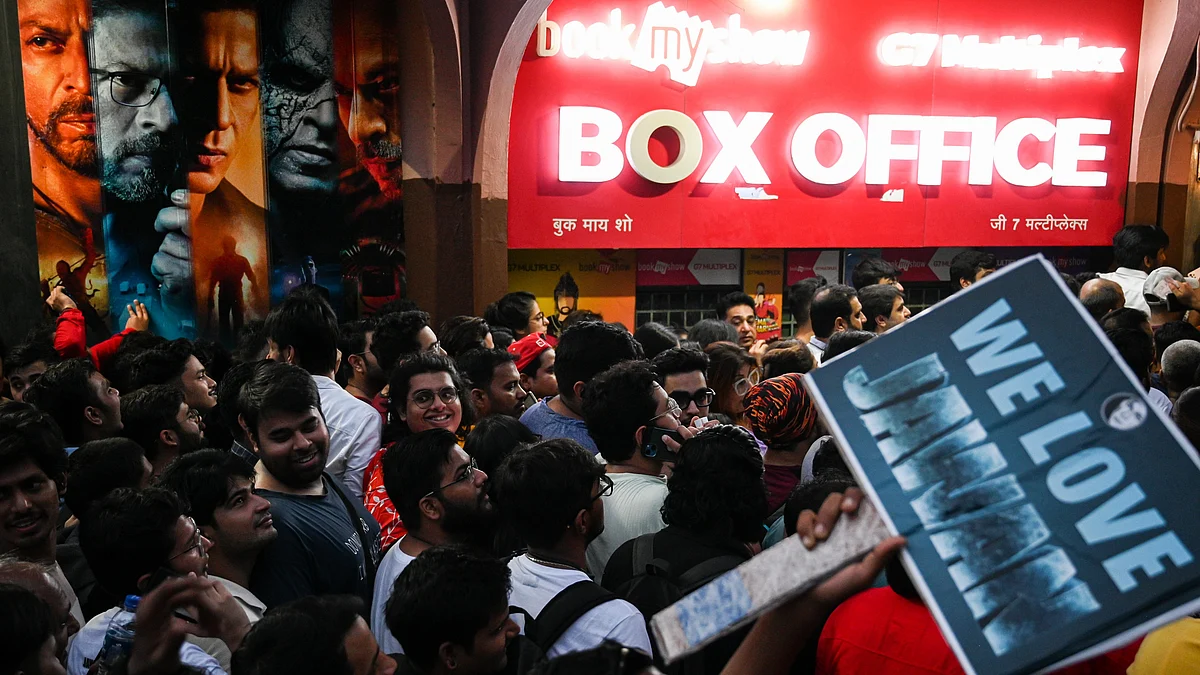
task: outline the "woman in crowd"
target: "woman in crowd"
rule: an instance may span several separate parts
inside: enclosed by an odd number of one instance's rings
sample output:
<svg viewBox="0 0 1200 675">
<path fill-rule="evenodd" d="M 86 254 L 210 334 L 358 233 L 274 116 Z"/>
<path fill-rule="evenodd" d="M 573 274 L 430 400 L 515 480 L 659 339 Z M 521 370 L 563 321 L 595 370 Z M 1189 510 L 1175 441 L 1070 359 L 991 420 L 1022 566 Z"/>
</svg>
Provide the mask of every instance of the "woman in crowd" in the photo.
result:
<svg viewBox="0 0 1200 675">
<path fill-rule="evenodd" d="M 384 433 L 385 447 L 378 452 L 366 469 L 364 483 L 365 504 L 381 527 L 381 549 L 385 551 L 403 536 L 406 532 L 384 487 L 382 466 L 384 455 L 402 438 L 410 434 L 437 428 L 445 429 L 456 433 L 469 426 L 472 413 L 466 394 L 466 390 L 450 358 L 429 352 L 419 352 L 404 359 L 397 366 L 390 380 L 387 426 Z"/>
<path fill-rule="evenodd" d="M 484 313 L 484 319 L 492 326 L 507 328 L 516 340 L 533 333 L 543 333 L 547 331 L 548 322 L 534 295 L 525 291 L 516 291 L 504 295 L 501 299 L 487 307 Z"/>
<path fill-rule="evenodd" d="M 766 380 L 750 389 L 744 398 L 746 418 L 754 434 L 766 444 L 768 449 L 764 457 L 765 470 L 764 477 L 768 490 L 768 508 L 771 513 L 778 512 L 800 480 L 805 457 L 812 443 L 821 436 L 816 409 L 802 383 L 802 374 L 787 374 L 776 378 Z M 781 512 L 769 519 L 772 523 Z"/>
<path fill-rule="evenodd" d="M 716 342 L 704 349 L 710 360 L 707 378 L 709 387 L 716 392 L 716 397 L 710 408 L 710 417 L 720 419 L 715 415 L 723 415 L 726 419 L 722 422 L 747 426 L 744 415 L 745 409 L 743 398 L 754 385 L 758 384 L 761 375 L 754 358 L 743 348 L 732 342 Z"/>
</svg>

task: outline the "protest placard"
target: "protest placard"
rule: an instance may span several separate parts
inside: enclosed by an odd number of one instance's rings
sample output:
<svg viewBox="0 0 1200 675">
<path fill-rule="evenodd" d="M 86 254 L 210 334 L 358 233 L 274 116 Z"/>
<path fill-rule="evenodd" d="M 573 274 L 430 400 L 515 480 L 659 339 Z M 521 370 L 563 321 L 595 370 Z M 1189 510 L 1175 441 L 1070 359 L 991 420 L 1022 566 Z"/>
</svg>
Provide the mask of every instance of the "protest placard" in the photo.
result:
<svg viewBox="0 0 1200 675">
<path fill-rule="evenodd" d="M 889 529 L 908 538 L 903 563 L 966 671 L 980 674 L 1033 672 L 1079 660 L 1120 645 L 1200 607 L 1200 459 L 1172 422 L 1147 400 L 1145 389 L 1041 255 L 1020 261 L 855 350 L 823 365 L 804 379 L 832 432 L 865 489 L 880 508 Z"/>
</svg>

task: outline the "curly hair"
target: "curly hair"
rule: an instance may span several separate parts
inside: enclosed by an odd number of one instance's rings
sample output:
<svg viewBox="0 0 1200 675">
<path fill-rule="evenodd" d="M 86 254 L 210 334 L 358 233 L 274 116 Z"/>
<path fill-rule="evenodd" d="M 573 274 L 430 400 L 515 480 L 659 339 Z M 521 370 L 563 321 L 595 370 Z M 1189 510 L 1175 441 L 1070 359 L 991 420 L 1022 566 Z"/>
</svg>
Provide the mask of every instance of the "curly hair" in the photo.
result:
<svg viewBox="0 0 1200 675">
<path fill-rule="evenodd" d="M 667 524 L 699 532 L 723 531 L 741 541 L 754 542 L 762 538 L 762 524 L 768 513 L 767 490 L 763 477 L 764 465 L 753 436 L 740 426 L 721 425 L 704 431 L 684 443 L 668 485 L 668 492 L 662 508 L 663 519 Z"/>
</svg>

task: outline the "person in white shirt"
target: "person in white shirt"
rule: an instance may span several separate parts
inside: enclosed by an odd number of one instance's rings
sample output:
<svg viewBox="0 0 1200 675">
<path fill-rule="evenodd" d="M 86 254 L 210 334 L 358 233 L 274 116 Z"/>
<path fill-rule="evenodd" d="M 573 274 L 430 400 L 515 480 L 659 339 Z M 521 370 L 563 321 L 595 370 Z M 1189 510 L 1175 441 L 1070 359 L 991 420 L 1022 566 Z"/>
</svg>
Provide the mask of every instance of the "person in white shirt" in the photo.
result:
<svg viewBox="0 0 1200 675">
<path fill-rule="evenodd" d="M 169 490 L 154 487 L 141 490 L 120 488 L 95 503 L 92 516 L 80 523 L 80 544 L 99 585 L 123 598 L 129 595 L 145 595 L 166 580 L 193 574 L 211 586 L 212 592 L 228 601 L 229 595 L 217 582 L 206 578 L 208 552 L 212 545 L 192 519 L 186 516 L 180 499 Z M 178 655 L 182 664 L 209 675 L 222 675 L 228 671 L 212 652 L 230 653 L 236 650 L 250 623 L 231 600 L 222 605 L 236 614 L 227 617 L 225 621 L 237 623 L 238 641 L 222 636 L 220 651 L 212 643 L 207 650 L 191 639 L 181 644 Z M 101 651 L 108 625 L 122 607 L 114 607 L 92 618 L 76 636 L 68 652 L 67 667 L 69 675 L 85 675 Z"/>
<path fill-rule="evenodd" d="M 1169 237 L 1162 229 L 1148 225 L 1126 225 L 1113 236 L 1114 263 L 1118 266 L 1114 272 L 1098 275 L 1103 279 L 1113 281 L 1120 285 L 1125 295 L 1125 306 L 1137 309 L 1149 315 L 1149 308 L 1143 295 L 1144 285 L 1150 272 L 1165 264 L 1166 260 L 1166 249 L 1169 243 Z"/>
<path fill-rule="evenodd" d="M 457 444 L 455 435 L 446 429 L 432 429 L 408 436 L 387 452 L 383 460 L 383 477 L 385 488 L 407 530 L 407 534 L 389 550 L 381 562 L 376 575 L 370 624 L 377 643 L 386 654 L 399 654 L 405 651 L 388 626 L 385 615 L 397 579 L 409 564 L 428 549 L 437 546 L 466 544 L 476 534 L 490 532 L 495 521 L 495 510 L 484 487 L 488 477 Z"/>
<path fill-rule="evenodd" d="M 613 552 L 626 541 L 665 528 L 661 510 L 667 494 L 667 482 L 663 472 L 664 461 L 673 461 L 681 440 L 693 434 L 679 422 L 683 411 L 658 383 L 656 374 L 645 361 L 626 361 L 612 367 L 594 378 L 583 392 L 583 413 L 589 431 L 607 465 L 606 470 L 614 486 L 612 494 L 602 498 L 605 509 L 605 529 L 588 545 L 587 555 L 588 567 L 598 581 L 603 578 L 604 568 Z"/>
<path fill-rule="evenodd" d="M 326 462 L 327 472 L 342 483 L 348 493 L 361 500 L 364 492 L 364 474 L 370 461 L 381 447 L 382 419 L 372 407 L 344 390 L 334 381 L 339 359 L 337 346 L 339 331 L 336 317 L 328 302 L 314 294 L 291 294 L 267 316 L 264 328 L 268 341 L 268 359 L 296 365 L 308 372 L 316 382 L 321 400 L 321 408 L 329 434 L 329 453 Z"/>
<path fill-rule="evenodd" d="M 501 513 L 529 548 L 525 554 L 512 559 L 508 566 L 512 574 L 509 604 L 523 612 L 519 621 L 524 626 L 525 614 L 536 622 L 546 607 L 561 593 L 580 584 L 595 585 L 587 561 L 586 548 L 605 528 L 605 496 L 611 493 L 613 484 L 591 453 L 576 442 L 568 439 L 551 439 L 532 446 L 519 448 L 502 463 L 493 479 L 492 494 Z M 597 604 L 583 614 L 550 645 L 542 645 L 549 657 L 596 647 L 608 639 L 650 655 L 651 646 L 644 616 L 630 603 L 613 597 Z"/>
<path fill-rule="evenodd" d="M 254 493 L 255 470 L 235 455 L 221 450 L 208 449 L 187 455 L 175 461 L 160 478 L 158 485 L 175 493 L 185 501 L 189 508 L 189 515 L 199 527 L 202 534 L 214 544 L 208 554 L 208 576 L 222 584 L 238 603 L 252 624 L 261 619 L 267 606 L 248 590 L 251 575 L 262 551 L 278 537 L 270 511 L 270 501 Z"/>
<path fill-rule="evenodd" d="M 508 645 L 519 633 L 519 628 L 509 615 L 508 592 L 510 573 L 503 560 L 487 555 L 477 555 L 455 547 L 435 547 L 418 557 L 398 579 L 386 616 L 388 632 L 398 636 L 404 654 L 415 668 L 403 672 L 418 672 L 430 675 L 496 675 L 508 667 Z"/>
</svg>

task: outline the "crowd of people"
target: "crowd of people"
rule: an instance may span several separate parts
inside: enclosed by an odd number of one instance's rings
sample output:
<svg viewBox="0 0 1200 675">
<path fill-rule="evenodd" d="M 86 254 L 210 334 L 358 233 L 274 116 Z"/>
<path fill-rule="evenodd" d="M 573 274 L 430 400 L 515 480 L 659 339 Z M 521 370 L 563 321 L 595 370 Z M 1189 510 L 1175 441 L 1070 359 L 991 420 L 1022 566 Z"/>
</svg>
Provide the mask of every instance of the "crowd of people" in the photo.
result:
<svg viewBox="0 0 1200 675">
<path fill-rule="evenodd" d="M 232 673 L 236 675 L 373 674 L 896 673 L 958 673 L 963 671 L 895 555 L 905 542 L 894 537 L 822 584 L 680 662 L 666 664 L 647 626 L 654 613 L 791 535 L 814 548 L 862 501 L 863 495 L 804 385 L 804 374 L 910 319 L 900 270 L 873 256 L 856 265 L 848 286 L 813 277 L 788 289 L 794 335 L 767 343 L 756 334 L 753 297 L 735 292 L 720 299 L 713 317 L 686 328 L 647 323 L 633 331 L 579 307 L 574 284 L 559 284 L 550 318 L 528 292 L 509 292 L 479 317 L 459 316 L 437 326 L 410 301 L 398 301 L 374 317 L 343 324 L 317 290 L 301 285 L 259 322 L 246 323 L 231 350 L 213 341 L 166 340 L 150 333 L 146 308 L 133 304 L 124 331 L 99 344 L 86 344 L 83 314 L 59 288 L 47 300 L 55 319 L 3 355 L 4 401 L 0 411 L 0 675 Z M 1064 278 L 1150 396 L 1194 442 L 1200 438 L 1200 279 L 1163 266 L 1167 237 L 1154 227 L 1127 226 L 1114 237 L 1115 272 Z M 1200 664 L 1200 619 L 1185 619 L 1124 648 L 1066 669 L 1074 673 L 1172 673 Z M 998 269 L 993 255 L 968 249 L 950 263 L 953 289 L 965 289 Z M 122 646 L 109 628 L 136 595 L 133 647 Z"/>
</svg>

